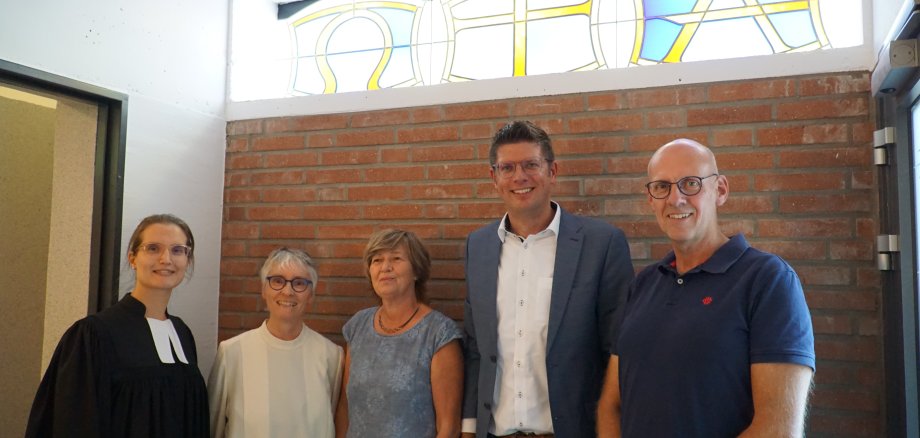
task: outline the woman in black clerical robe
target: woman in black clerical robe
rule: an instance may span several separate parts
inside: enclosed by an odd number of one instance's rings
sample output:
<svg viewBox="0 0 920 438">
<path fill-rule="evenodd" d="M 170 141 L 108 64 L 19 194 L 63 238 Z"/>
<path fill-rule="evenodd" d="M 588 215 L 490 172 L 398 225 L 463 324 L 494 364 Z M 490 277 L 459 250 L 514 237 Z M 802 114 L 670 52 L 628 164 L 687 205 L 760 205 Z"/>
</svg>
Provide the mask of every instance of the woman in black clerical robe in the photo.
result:
<svg viewBox="0 0 920 438">
<path fill-rule="evenodd" d="M 196 349 L 192 334 L 181 319 L 167 313 L 167 305 L 173 288 L 180 284 L 194 262 L 194 240 L 188 225 L 176 216 L 165 214 L 146 217 L 136 228 L 129 242 L 127 260 L 137 276 L 133 290 L 112 307 L 78 321 L 67 330 L 57 347 L 36 394 L 27 426 L 26 437 L 207 437 L 209 433 L 207 391 L 198 367 Z"/>
</svg>

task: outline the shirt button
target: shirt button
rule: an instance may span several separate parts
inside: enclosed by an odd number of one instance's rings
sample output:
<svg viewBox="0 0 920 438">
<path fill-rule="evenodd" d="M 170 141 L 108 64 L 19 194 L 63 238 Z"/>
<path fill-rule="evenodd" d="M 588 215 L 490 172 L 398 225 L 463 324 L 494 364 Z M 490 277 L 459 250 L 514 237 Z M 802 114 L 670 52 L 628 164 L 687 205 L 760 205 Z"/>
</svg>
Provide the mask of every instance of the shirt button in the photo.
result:
<svg viewBox="0 0 920 438">
<path fill-rule="evenodd" d="M 523 334 L 522 330 L 518 330 L 518 336 L 521 337 L 523 336 Z"/>
<path fill-rule="evenodd" d="M 519 302 L 519 306 L 523 307 L 524 305 L 524 300 L 520 300 Z"/>
<path fill-rule="evenodd" d="M 685 282 L 684 281 L 682 278 L 678 278 L 676 282 L 681 285 Z"/>
<path fill-rule="evenodd" d="M 516 362 L 517 367 L 521 367 L 521 362 L 519 361 Z"/>
<path fill-rule="evenodd" d="M 526 271 L 524 269 L 523 271 L 522 269 L 521 274 L 522 277 L 526 275 Z"/>
<path fill-rule="evenodd" d="M 517 396 L 519 397 L 517 398 L 523 398 L 523 396 L 522 392 L 518 392 Z"/>
</svg>

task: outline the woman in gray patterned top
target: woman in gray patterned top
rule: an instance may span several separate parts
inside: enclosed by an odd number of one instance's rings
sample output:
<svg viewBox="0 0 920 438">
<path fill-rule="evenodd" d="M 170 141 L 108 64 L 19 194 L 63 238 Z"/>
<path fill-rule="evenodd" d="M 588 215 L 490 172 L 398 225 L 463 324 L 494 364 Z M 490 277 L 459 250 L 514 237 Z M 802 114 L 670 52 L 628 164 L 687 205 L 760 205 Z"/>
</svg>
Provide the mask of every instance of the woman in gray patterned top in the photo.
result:
<svg viewBox="0 0 920 438">
<path fill-rule="evenodd" d="M 381 305 L 360 311 L 345 324 L 343 331 L 347 344 L 343 385 L 335 422 L 337 437 L 385 438 L 398 437 L 426 438 L 459 437 L 463 376 L 462 354 L 459 341 L 462 335 L 454 321 L 425 304 L 425 292 L 431 264 L 428 252 L 414 233 L 400 230 L 383 230 L 372 235 L 364 252 L 365 272 Z"/>
</svg>

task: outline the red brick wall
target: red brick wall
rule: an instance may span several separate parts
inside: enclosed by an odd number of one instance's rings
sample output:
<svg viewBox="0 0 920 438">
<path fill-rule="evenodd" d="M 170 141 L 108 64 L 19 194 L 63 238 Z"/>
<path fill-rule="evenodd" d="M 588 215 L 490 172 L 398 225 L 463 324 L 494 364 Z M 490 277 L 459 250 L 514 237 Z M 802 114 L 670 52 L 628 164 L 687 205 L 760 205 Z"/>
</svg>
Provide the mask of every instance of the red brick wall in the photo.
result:
<svg viewBox="0 0 920 438">
<path fill-rule="evenodd" d="M 553 137 L 560 173 L 554 198 L 570 211 L 611 221 L 626 231 L 637 269 L 664 255 L 668 247 L 643 197 L 646 161 L 658 146 L 676 137 L 691 137 L 715 148 L 721 172 L 728 175 L 732 194 L 720 213 L 726 231 L 745 233 L 754 246 L 782 255 L 801 275 L 814 321 L 818 367 L 809 420 L 809 436 L 881 436 L 882 348 L 879 301 L 880 283 L 873 252 L 878 216 L 875 171 L 871 163 L 872 111 L 868 73 L 860 72 L 522 99 L 359 113 L 238 121 L 229 123 L 221 271 L 219 334 L 221 340 L 259 325 L 265 316 L 256 272 L 267 252 L 281 244 L 304 248 L 318 259 L 320 279 L 314 311 L 306 323 L 341 343 L 340 326 L 356 311 L 374 304 L 359 258 L 367 237 L 377 227 L 400 227 L 414 230 L 425 240 L 435 259 L 430 291 L 433 306 L 458 319 L 462 318 L 463 280 L 462 249 L 467 233 L 504 213 L 488 178 L 488 140 L 497 128 L 511 119 L 531 119 L 546 129 Z"/>
</svg>

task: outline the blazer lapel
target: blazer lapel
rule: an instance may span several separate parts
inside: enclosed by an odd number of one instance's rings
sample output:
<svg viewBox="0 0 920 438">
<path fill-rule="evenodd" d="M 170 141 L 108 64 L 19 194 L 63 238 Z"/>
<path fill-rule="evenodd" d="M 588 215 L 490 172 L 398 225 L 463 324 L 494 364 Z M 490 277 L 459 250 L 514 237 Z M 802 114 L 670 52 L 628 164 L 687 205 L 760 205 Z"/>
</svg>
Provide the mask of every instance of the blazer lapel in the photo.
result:
<svg viewBox="0 0 920 438">
<path fill-rule="evenodd" d="M 559 235 L 557 239 L 557 246 L 549 318 L 549 324 L 547 336 L 547 354 L 551 351 L 553 343 L 561 323 L 571 292 L 580 258 L 583 241 L 582 226 L 577 217 L 569 214 L 563 209 L 560 221 Z"/>
<path fill-rule="evenodd" d="M 497 344 L 497 281 L 502 241 L 497 237 L 497 225 L 487 231 L 481 250 L 470 257 L 475 257 L 470 265 L 475 271 L 471 272 L 469 277 L 475 280 L 472 284 L 471 295 L 476 298 L 471 301 L 476 316 L 476 325 L 481 327 L 477 332 L 485 335 L 489 338 L 479 340 L 481 351 L 495 351 Z M 491 350 L 481 350 L 488 345 Z"/>
</svg>

